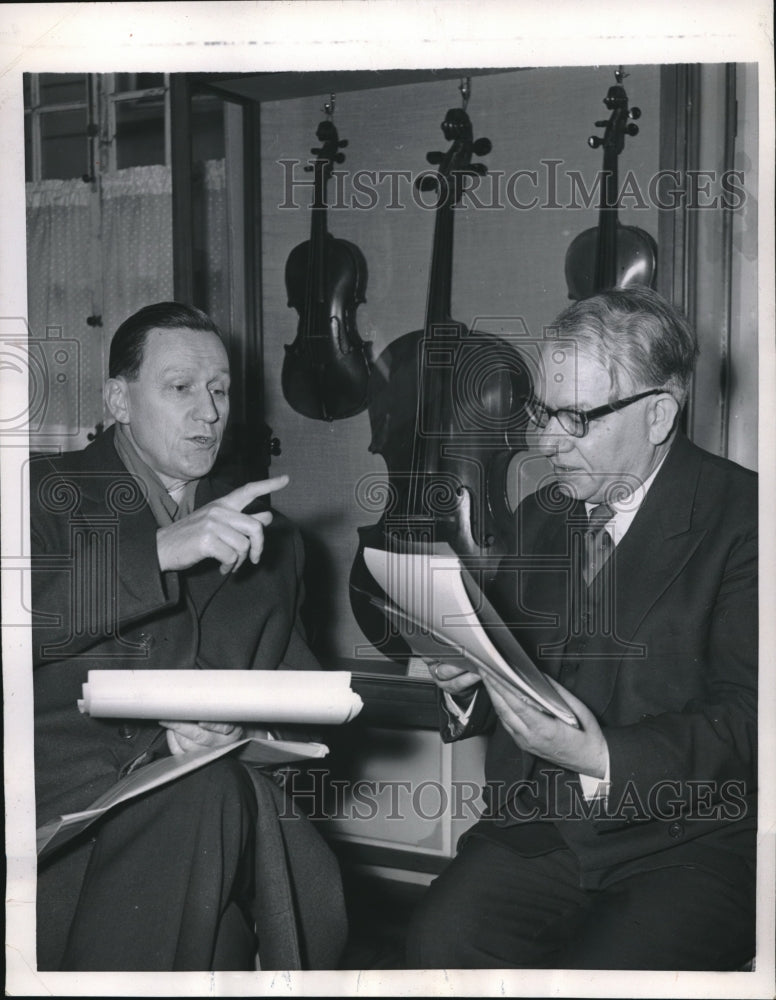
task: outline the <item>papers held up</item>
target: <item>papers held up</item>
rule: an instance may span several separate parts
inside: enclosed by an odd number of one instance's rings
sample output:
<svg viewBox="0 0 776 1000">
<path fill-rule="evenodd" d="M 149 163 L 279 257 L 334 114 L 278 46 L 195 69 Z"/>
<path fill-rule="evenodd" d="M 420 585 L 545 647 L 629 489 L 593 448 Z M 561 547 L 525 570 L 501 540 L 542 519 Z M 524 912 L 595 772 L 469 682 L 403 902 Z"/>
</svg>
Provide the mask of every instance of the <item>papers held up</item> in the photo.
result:
<svg viewBox="0 0 776 1000">
<path fill-rule="evenodd" d="M 481 674 L 490 672 L 505 680 L 520 696 L 545 712 L 572 726 L 579 726 L 572 711 L 514 637 L 480 589 L 472 576 L 449 547 L 444 552 L 402 553 L 366 548 L 363 553 L 366 565 L 393 605 L 384 604 L 382 610 L 416 655 L 426 659 L 464 659 L 470 668 Z"/>
</svg>

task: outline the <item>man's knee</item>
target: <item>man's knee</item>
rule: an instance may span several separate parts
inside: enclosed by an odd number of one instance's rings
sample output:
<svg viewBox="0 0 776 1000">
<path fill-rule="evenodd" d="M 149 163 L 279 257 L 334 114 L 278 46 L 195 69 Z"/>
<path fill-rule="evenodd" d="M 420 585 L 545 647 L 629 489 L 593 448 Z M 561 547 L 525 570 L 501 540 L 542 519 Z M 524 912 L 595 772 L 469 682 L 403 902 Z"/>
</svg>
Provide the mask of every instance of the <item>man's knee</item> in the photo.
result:
<svg viewBox="0 0 776 1000">
<path fill-rule="evenodd" d="M 177 808 L 187 812 L 204 810 L 208 816 L 225 815 L 231 818 L 256 818 L 256 801 L 251 780 L 243 764 L 231 758 L 221 758 L 183 777 L 168 787 L 169 802 Z"/>
<path fill-rule="evenodd" d="M 152 851 L 159 858 L 165 849 L 181 863 L 190 866 L 201 855 L 204 845 L 219 858 L 238 857 L 253 840 L 257 807 L 250 778 L 239 761 L 220 759 L 129 802 L 106 815 L 96 831 L 96 846 L 90 867 L 103 872 L 108 865 L 112 870 L 128 872 Z"/>
<path fill-rule="evenodd" d="M 405 948 L 407 964 L 409 968 L 464 968 L 481 966 L 484 942 L 482 928 L 482 894 L 476 892 L 471 880 L 470 857 L 471 851 L 465 851 L 463 857 L 459 854 L 429 887 L 414 911 L 409 924 Z"/>
<path fill-rule="evenodd" d="M 406 942 L 406 964 L 409 969 L 461 967 L 462 950 L 466 943 L 462 939 L 462 924 L 465 914 L 461 914 L 457 907 L 451 911 L 433 890 L 433 885 L 421 900 L 413 914 L 408 927 Z"/>
<path fill-rule="evenodd" d="M 243 797 L 252 786 L 243 764 L 230 756 L 220 758 L 187 774 L 175 784 L 188 790 L 188 794 L 194 796 L 201 795 L 209 799 L 220 798 Z"/>
</svg>

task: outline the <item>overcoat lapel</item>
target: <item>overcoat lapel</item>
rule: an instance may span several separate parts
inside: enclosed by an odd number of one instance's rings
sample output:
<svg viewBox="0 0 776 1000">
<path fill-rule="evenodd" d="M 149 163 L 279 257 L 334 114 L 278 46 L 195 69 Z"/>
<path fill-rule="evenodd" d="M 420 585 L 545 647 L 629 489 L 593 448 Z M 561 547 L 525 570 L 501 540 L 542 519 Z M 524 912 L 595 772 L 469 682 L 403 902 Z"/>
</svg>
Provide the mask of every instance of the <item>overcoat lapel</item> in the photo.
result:
<svg viewBox="0 0 776 1000">
<path fill-rule="evenodd" d="M 700 469 L 700 456 L 682 435 L 677 439 L 624 538 L 617 546 L 611 561 L 611 592 L 614 599 L 613 636 L 592 636 L 585 657 L 595 668 L 579 670 L 572 690 L 597 716 L 603 714 L 612 698 L 619 669 L 625 657 L 643 657 L 646 652 L 635 639 L 638 628 L 684 568 L 706 533 L 705 527 L 693 523 L 693 505 Z"/>
<path fill-rule="evenodd" d="M 56 473 L 56 481 L 49 482 L 48 476 L 41 477 L 41 489 L 56 499 L 57 481 L 64 484 L 65 491 L 73 491 L 76 502 L 69 512 L 75 521 L 84 521 L 99 530 L 112 522 L 120 523 L 125 516 L 131 516 L 142 531 L 154 531 L 156 523 L 148 503 L 145 485 L 129 472 L 121 461 L 114 446 L 114 431 L 112 427 L 97 437 L 93 443 L 81 453 L 76 453 L 71 468 L 66 471 Z M 51 504 L 43 501 L 44 509 L 52 509 Z"/>
</svg>

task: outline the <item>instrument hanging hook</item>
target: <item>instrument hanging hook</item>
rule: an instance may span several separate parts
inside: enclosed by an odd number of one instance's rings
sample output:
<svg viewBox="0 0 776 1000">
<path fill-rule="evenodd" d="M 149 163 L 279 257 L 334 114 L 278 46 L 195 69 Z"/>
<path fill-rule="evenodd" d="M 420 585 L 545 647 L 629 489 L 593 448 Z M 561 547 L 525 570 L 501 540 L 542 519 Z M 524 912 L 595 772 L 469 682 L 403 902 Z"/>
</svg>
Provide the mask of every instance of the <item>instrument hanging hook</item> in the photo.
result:
<svg viewBox="0 0 776 1000">
<path fill-rule="evenodd" d="M 615 76 L 617 84 L 621 86 L 623 79 L 627 78 L 630 74 L 624 72 L 621 64 L 615 72 Z"/>
<path fill-rule="evenodd" d="M 333 117 L 336 101 L 335 94 L 331 93 L 329 97 L 329 100 L 324 103 L 323 110 L 326 116 L 331 120 Z"/>
<path fill-rule="evenodd" d="M 462 96 L 462 107 L 464 111 L 466 111 L 471 92 L 471 77 L 468 76 L 461 79 L 459 86 L 459 90 Z"/>
</svg>

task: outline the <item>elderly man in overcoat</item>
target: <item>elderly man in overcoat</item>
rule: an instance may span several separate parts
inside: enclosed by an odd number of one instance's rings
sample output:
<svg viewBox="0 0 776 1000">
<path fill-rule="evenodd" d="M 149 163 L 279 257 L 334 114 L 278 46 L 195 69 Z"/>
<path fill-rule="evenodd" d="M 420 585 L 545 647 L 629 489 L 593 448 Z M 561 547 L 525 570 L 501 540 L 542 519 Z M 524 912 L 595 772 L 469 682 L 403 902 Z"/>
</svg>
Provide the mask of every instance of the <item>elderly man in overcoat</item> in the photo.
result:
<svg viewBox="0 0 776 1000">
<path fill-rule="evenodd" d="M 480 677 L 455 663 L 433 663 L 432 673 L 441 690 L 442 733 L 450 741 L 488 730 L 486 814 L 465 837 L 452 864 L 432 885 L 409 931 L 410 963 L 425 966 L 639 969 L 738 969 L 754 955 L 757 701 L 757 478 L 754 473 L 692 445 L 680 426 L 697 350 L 694 332 L 672 307 L 649 288 L 612 290 L 571 305 L 555 322 L 540 347 L 539 377 L 527 408 L 535 433 L 538 459 L 549 463 L 543 483 L 517 508 L 518 551 L 502 561 L 493 595 L 501 615 L 574 712 L 579 726 L 569 725 L 539 710 L 493 676 Z"/>
</svg>

